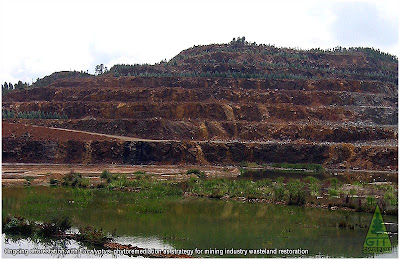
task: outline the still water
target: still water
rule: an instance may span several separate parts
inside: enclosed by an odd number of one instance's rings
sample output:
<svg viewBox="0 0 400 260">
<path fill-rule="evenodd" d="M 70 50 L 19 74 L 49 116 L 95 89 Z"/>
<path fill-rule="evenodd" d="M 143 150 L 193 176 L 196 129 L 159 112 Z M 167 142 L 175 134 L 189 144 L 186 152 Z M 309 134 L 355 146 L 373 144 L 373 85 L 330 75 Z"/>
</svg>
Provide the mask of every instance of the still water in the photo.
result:
<svg viewBox="0 0 400 260">
<path fill-rule="evenodd" d="M 19 215 L 38 221 L 51 221 L 52 217 L 59 215 L 68 216 L 75 227 L 91 226 L 116 235 L 115 241 L 144 248 L 193 250 L 194 256 L 253 257 L 369 257 L 361 252 L 372 217 L 371 213 L 336 211 L 291 206 L 206 199 L 174 197 L 162 199 L 156 198 L 137 198 L 140 195 L 96 190 L 82 190 L 66 188 L 33 187 L 25 188 L 10 188 L 4 187 L 2 197 L 3 204 L 2 215 Z M 12 258 L 12 255 L 4 253 L 5 248 L 81 248 L 86 248 L 75 241 L 53 241 L 47 244 L 32 241 L 28 239 L 12 240 L 3 234 L 3 256 Z M 396 216 L 382 216 L 388 229 L 394 252 L 388 255 L 380 255 L 387 257 L 397 257 L 398 229 Z M 308 253 L 304 255 L 279 253 L 279 250 L 300 249 Z M 257 253 L 250 254 L 250 250 L 262 250 Z M 266 254 L 264 249 L 271 249 L 270 253 Z M 277 248 L 278 254 L 273 253 Z"/>
</svg>

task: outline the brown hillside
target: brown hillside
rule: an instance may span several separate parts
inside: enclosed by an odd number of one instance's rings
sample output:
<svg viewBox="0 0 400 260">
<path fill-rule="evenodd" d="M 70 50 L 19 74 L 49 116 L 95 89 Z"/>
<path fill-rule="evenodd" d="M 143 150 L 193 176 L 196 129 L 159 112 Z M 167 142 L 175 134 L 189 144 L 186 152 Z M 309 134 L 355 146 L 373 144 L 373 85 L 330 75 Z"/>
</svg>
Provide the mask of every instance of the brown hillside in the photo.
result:
<svg viewBox="0 0 400 260">
<path fill-rule="evenodd" d="M 306 51 L 251 44 L 232 43 L 223 45 L 200 46 L 183 51 L 169 62 L 152 65 L 121 65 L 113 67 L 108 74 L 94 77 L 55 77 L 49 79 L 47 86 L 14 91 L 3 97 L 3 162 L 39 162 L 144 164 L 151 163 L 236 164 L 242 161 L 271 162 L 300 162 L 321 163 L 330 167 L 354 167 L 368 169 L 397 169 L 397 62 L 394 58 L 369 49 L 357 49 L 325 52 L 318 50 Z M 65 136 L 65 131 L 47 130 L 49 127 L 120 136 L 116 138 L 72 132 L 68 132 L 72 136 Z M 340 155 L 343 147 L 354 147 L 344 156 Z M 121 137 L 139 138 L 144 141 L 129 141 Z M 66 142 L 74 140 L 75 150 Z M 37 125 L 42 128 L 30 128 L 25 125 Z M 38 129 L 48 134 L 39 135 Z M 60 114 L 68 117 L 61 120 Z"/>
</svg>

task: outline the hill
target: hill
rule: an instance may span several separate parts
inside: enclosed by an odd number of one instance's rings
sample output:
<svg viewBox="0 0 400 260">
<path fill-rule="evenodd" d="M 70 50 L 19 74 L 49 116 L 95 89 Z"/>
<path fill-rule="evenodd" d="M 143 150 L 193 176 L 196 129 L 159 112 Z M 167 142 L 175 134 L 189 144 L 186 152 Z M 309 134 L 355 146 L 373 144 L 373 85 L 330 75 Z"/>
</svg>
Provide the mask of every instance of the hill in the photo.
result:
<svg viewBox="0 0 400 260">
<path fill-rule="evenodd" d="M 116 139 L 83 140 L 71 137 L 71 141 L 56 138 L 58 131 L 50 131 L 55 134 L 47 141 L 28 131 L 26 135 L 6 130 L 7 136 L 3 135 L 3 161 L 8 162 L 108 163 L 127 164 L 177 164 L 182 163 L 232 165 L 245 161 L 261 163 L 287 162 L 296 163 L 318 163 L 330 168 L 377 170 L 397 170 L 398 66 L 397 57 L 369 48 L 336 48 L 332 50 L 301 50 L 248 43 L 242 37 L 227 44 L 216 44 L 194 47 L 183 51 L 170 60 L 151 65 L 115 65 L 106 73 L 96 76 L 64 72 L 53 74 L 43 82 L 43 87 L 13 91 L 3 98 L 3 126 L 14 129 L 18 125 L 36 125 L 104 134 L 120 137 Z M 23 117 L 23 112 L 30 115 L 53 115 L 41 117 Z M 139 140 L 128 140 L 123 137 L 137 138 Z"/>
<path fill-rule="evenodd" d="M 248 43 L 242 37 L 227 44 L 215 44 L 203 46 L 195 46 L 180 53 L 169 61 L 164 61 L 154 65 L 116 65 L 111 68 L 109 73 L 115 76 L 141 76 L 158 77 L 162 76 L 207 77 L 252 78 L 280 79 L 284 78 L 293 79 L 324 79 L 333 78 L 363 80 L 375 80 L 397 84 L 398 77 L 397 72 L 398 57 L 370 48 L 349 48 L 337 47 L 331 50 L 325 50 L 317 49 L 305 50 L 286 48 L 278 48 L 272 45 Z"/>
</svg>

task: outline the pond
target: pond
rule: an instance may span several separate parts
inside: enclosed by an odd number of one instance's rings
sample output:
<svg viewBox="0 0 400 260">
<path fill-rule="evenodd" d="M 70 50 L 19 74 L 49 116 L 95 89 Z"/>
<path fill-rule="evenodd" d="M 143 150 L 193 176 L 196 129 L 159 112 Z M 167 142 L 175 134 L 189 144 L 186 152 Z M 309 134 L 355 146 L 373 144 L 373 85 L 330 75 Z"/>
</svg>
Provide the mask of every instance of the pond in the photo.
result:
<svg viewBox="0 0 400 260">
<path fill-rule="evenodd" d="M 151 197 L 141 197 L 140 192 L 122 192 L 118 191 L 43 187 L 4 187 L 2 197 L 3 204 L 2 215 L 19 215 L 31 220 L 40 221 L 49 221 L 56 216 L 69 216 L 74 227 L 92 226 L 115 235 L 115 241 L 145 248 L 198 250 L 193 252 L 194 256 L 232 257 L 283 257 L 287 252 L 289 257 L 369 257 L 361 252 L 372 217 L 371 213 L 340 211 L 292 206 L 197 198 L 191 197 L 171 196 L 163 198 Z M 3 256 L 8 257 L 12 256 L 4 253 L 5 248 L 45 248 L 54 247 L 54 243 L 45 244 L 27 239 L 14 240 L 3 234 L 3 252 Z M 382 256 L 397 257 L 397 216 L 385 216 L 383 218 L 390 235 L 391 242 L 394 252 Z M 83 246 L 74 241 L 68 241 L 63 247 L 78 248 Z M 302 249 L 305 255 L 295 254 L 295 251 L 278 251 L 285 249 Z M 249 250 L 260 250 L 251 254 Z M 277 249 L 276 255 L 273 250 Z"/>
</svg>

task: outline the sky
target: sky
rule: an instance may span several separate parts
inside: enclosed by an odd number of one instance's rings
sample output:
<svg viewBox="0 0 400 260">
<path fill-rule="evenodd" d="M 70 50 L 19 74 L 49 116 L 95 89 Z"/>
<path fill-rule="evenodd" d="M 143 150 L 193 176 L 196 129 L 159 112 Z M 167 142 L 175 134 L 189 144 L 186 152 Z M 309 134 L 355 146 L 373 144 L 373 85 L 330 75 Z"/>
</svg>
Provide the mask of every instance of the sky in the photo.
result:
<svg viewBox="0 0 400 260">
<path fill-rule="evenodd" d="M 399 16 L 400 10 L 398 1 L 380 0 L 357 1 L 327 0 L 266 1 L 248 0 L 244 1 L 206 0 L 159 1 L 153 0 L 139 1 L 115 0 L 109 1 L 91 0 L 0 0 L 0 82 L 10 82 L 14 84 L 19 80 L 29 83 L 57 71 L 75 70 L 93 73 L 96 64 L 103 64 L 109 68 L 115 64 L 156 63 L 164 59 L 169 60 L 183 50 L 196 45 L 230 42 L 234 37 L 245 36 L 247 41 L 286 47 L 295 47 L 305 49 L 320 47 L 326 49 L 338 46 L 351 47 L 372 47 L 399 56 Z"/>
</svg>

